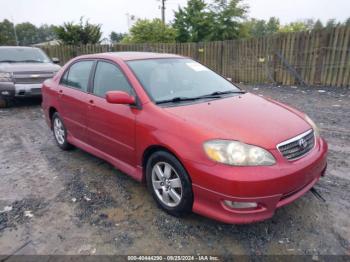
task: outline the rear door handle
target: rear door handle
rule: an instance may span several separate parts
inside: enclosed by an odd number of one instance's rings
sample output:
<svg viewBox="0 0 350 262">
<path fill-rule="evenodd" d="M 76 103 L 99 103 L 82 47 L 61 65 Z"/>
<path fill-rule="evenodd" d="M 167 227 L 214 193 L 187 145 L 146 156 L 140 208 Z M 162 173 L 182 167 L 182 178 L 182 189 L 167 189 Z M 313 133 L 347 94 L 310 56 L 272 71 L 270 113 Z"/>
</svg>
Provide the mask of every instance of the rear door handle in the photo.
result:
<svg viewBox="0 0 350 262">
<path fill-rule="evenodd" d="M 94 104 L 94 102 L 92 99 L 90 100 L 89 101 L 90 104 Z"/>
<path fill-rule="evenodd" d="M 63 90 L 60 89 L 58 92 L 58 97 L 61 99 L 63 95 Z"/>
</svg>

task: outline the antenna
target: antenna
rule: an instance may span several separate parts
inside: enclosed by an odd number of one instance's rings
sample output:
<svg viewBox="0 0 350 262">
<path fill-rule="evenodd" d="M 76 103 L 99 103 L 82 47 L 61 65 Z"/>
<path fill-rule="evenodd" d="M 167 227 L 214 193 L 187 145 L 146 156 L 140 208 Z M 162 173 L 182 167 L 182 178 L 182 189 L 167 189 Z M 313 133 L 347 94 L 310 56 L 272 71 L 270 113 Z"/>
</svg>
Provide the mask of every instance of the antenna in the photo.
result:
<svg viewBox="0 0 350 262">
<path fill-rule="evenodd" d="M 127 22 L 128 30 L 130 29 L 130 14 L 128 13 L 124 14 L 126 15 Z"/>
</svg>

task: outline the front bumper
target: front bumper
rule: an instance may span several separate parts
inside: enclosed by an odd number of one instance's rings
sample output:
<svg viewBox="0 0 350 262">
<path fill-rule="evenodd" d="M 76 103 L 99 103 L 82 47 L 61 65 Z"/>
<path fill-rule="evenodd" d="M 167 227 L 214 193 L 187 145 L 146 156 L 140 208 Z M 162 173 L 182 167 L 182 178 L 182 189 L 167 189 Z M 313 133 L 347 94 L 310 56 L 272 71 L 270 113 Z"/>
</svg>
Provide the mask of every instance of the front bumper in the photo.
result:
<svg viewBox="0 0 350 262">
<path fill-rule="evenodd" d="M 15 84 L 12 82 L 0 82 L 0 96 L 8 99 L 16 97 L 36 97 L 41 96 L 41 90 L 42 84 Z"/>
<path fill-rule="evenodd" d="M 0 82 L 0 97 L 7 98 L 5 99 L 10 99 L 14 97 L 15 95 L 15 88 L 13 83 L 9 82 Z"/>
<path fill-rule="evenodd" d="M 15 96 L 18 97 L 34 97 L 41 96 L 41 90 L 42 84 L 15 84 Z"/>
<path fill-rule="evenodd" d="M 313 187 L 314 185 L 325 172 L 327 164 L 326 159 L 328 147 L 326 142 L 320 138 L 317 142 L 314 149 L 303 157 L 292 162 L 288 162 L 277 152 L 273 152 L 276 158 L 278 164 L 266 167 L 235 167 L 219 164 L 212 166 L 208 166 L 196 163 L 186 164 L 185 165 L 192 178 L 194 198 L 193 211 L 200 214 L 222 222 L 235 224 L 250 223 L 264 220 L 272 217 L 276 209 L 292 202 L 300 197 Z M 236 202 L 254 202 L 259 204 L 256 208 L 244 209 L 232 209 L 223 204 L 225 200 Z"/>
</svg>

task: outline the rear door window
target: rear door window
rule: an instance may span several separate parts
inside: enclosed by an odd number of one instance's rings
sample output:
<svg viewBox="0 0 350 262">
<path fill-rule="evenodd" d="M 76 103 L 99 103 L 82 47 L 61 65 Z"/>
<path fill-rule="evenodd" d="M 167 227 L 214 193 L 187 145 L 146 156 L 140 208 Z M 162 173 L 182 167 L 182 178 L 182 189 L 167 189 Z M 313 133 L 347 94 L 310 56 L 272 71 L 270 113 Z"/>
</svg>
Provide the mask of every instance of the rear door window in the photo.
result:
<svg viewBox="0 0 350 262">
<path fill-rule="evenodd" d="M 66 86 L 75 88 L 85 92 L 87 92 L 88 88 L 89 80 L 92 67 L 93 67 L 94 61 L 81 61 L 73 64 L 65 73 L 61 79 L 61 84 L 65 85 Z"/>
</svg>

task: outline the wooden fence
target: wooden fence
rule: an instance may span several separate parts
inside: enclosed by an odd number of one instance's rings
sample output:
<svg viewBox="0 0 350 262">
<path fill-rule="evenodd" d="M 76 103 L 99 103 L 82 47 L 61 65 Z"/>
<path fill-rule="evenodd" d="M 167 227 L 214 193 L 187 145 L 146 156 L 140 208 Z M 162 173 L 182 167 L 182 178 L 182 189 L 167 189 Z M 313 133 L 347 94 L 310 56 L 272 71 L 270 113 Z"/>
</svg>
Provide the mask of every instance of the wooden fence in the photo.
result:
<svg viewBox="0 0 350 262">
<path fill-rule="evenodd" d="M 340 87 L 350 87 L 350 26 L 342 26 L 331 29 L 326 29 L 308 32 L 278 34 L 265 37 L 249 39 L 211 42 L 189 43 L 124 44 L 110 45 L 62 46 L 47 46 L 42 48 L 52 57 L 59 57 L 63 64 L 76 55 L 104 52 L 127 51 L 145 51 L 152 52 L 173 53 L 191 57 L 213 69 L 223 75 L 232 78 L 234 82 L 255 83 L 273 83 L 287 85 L 320 85 Z"/>
</svg>

